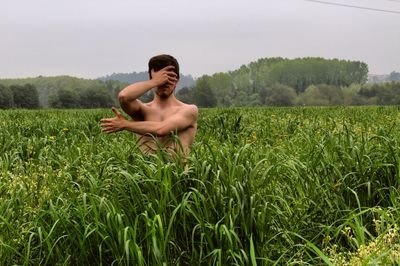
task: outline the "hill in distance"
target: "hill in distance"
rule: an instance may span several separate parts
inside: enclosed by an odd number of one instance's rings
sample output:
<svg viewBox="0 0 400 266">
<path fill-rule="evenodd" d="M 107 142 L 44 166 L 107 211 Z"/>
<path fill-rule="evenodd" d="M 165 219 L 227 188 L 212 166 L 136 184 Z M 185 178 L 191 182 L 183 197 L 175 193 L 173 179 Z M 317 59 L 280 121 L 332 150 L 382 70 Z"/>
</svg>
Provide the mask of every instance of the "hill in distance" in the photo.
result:
<svg viewBox="0 0 400 266">
<path fill-rule="evenodd" d="M 131 84 L 140 81 L 148 80 L 149 77 L 147 72 L 143 71 L 143 72 L 121 73 L 113 73 L 113 74 L 98 78 L 100 80 L 104 82 L 110 80 L 118 81 L 124 83 Z M 191 75 L 185 75 L 181 73 L 180 74 L 180 79 L 176 89 L 177 91 L 183 88 L 184 87 L 191 87 L 195 85 L 195 81 Z"/>
<path fill-rule="evenodd" d="M 119 90 L 129 84 L 140 81 L 148 80 L 148 76 L 147 72 L 140 72 L 138 73 L 134 72 L 132 73 L 117 73 L 96 79 L 87 79 L 70 76 L 56 76 L 50 77 L 42 76 L 25 78 L 11 79 L 0 79 L 0 83 L 6 86 L 31 84 L 36 87 L 39 97 L 40 106 L 45 107 L 43 108 L 49 107 L 49 96 L 56 93 L 60 89 L 76 90 L 78 91 L 84 89 L 95 87 L 115 87 L 114 89 Z M 185 75 L 181 74 L 180 80 L 177 87 L 177 91 L 184 87 L 194 86 L 195 82 L 191 75 Z M 112 81 L 112 85 L 108 82 Z"/>
<path fill-rule="evenodd" d="M 80 78 L 69 76 L 55 76 L 51 77 L 39 76 L 37 77 L 24 78 L 12 79 L 0 79 L 0 83 L 6 86 L 31 84 L 36 87 L 39 95 L 39 102 L 42 107 L 49 107 L 48 99 L 50 95 L 55 94 L 58 90 L 62 89 L 66 89 L 77 90 L 86 89 L 92 87 L 98 87 L 105 86 L 104 82 L 97 80 Z"/>
</svg>

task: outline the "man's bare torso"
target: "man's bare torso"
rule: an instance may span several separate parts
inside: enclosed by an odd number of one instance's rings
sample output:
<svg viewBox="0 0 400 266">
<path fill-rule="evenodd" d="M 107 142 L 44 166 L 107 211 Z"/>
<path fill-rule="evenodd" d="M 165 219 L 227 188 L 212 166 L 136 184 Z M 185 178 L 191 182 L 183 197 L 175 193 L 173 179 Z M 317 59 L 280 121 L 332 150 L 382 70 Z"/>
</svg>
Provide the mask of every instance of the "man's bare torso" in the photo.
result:
<svg viewBox="0 0 400 266">
<path fill-rule="evenodd" d="M 169 154 L 175 157 L 184 158 L 188 155 L 197 130 L 198 108 L 194 105 L 189 105 L 182 102 L 177 99 L 174 94 L 175 89 L 179 80 L 179 65 L 176 59 L 172 56 L 163 54 L 153 57 L 149 61 L 149 80 L 136 82 L 126 87 L 118 93 L 118 99 L 121 107 L 133 120 L 127 120 L 115 107 L 111 108 L 116 117 L 110 118 L 104 118 L 100 120 L 102 131 L 108 134 L 126 130 L 137 134 L 140 147 L 144 154 L 154 153 L 160 150 L 164 150 Z M 151 90 L 154 92 L 154 98 L 152 102 L 144 104 L 138 98 Z"/>
<path fill-rule="evenodd" d="M 179 153 L 185 157 L 189 154 L 191 145 L 193 144 L 197 129 L 197 123 L 195 123 L 180 131 L 165 136 L 141 135 L 137 135 L 141 151 L 145 154 L 152 154 L 157 152 L 157 150 L 164 150 L 171 154 Z M 179 102 L 175 103 L 174 105 L 162 107 L 152 102 L 145 104 L 143 110 L 142 108 L 143 121 L 148 121 L 161 122 L 174 115 L 183 108 L 187 108 L 189 105 Z"/>
</svg>

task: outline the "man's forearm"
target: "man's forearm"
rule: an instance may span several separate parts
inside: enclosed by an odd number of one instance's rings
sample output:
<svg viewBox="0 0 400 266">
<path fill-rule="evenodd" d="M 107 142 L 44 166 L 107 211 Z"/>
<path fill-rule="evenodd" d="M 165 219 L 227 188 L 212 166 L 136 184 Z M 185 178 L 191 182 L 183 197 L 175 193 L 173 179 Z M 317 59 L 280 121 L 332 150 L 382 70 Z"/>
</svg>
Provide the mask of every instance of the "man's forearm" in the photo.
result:
<svg viewBox="0 0 400 266">
<path fill-rule="evenodd" d="M 153 80 L 149 80 L 147 81 L 137 82 L 126 87 L 119 93 L 119 97 L 122 97 L 129 100 L 135 100 L 137 99 L 151 89 L 157 86 Z"/>
<path fill-rule="evenodd" d="M 161 135 L 165 133 L 160 132 L 160 130 L 162 126 L 162 122 L 148 121 L 134 121 L 126 120 L 125 124 L 124 129 L 141 135 L 152 134 L 157 135 Z"/>
</svg>

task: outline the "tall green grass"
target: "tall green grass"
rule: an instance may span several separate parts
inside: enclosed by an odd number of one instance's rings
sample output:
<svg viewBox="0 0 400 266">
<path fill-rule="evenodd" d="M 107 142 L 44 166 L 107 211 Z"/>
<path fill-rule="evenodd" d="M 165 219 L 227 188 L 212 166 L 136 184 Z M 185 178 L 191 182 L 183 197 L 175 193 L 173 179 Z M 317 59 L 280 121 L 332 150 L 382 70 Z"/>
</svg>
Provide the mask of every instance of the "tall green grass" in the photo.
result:
<svg viewBox="0 0 400 266">
<path fill-rule="evenodd" d="M 0 261 L 6 265 L 262 265 L 306 265 L 313 264 L 352 265 L 374 263 L 399 263 L 400 253 L 397 226 L 400 218 L 399 207 L 399 124 L 400 116 L 398 107 L 336 107 L 332 108 L 257 108 L 201 109 L 197 138 L 186 166 L 178 160 L 165 160 L 165 153 L 146 157 L 141 154 L 132 134 L 125 132 L 106 136 L 100 132 L 99 120 L 112 114 L 107 110 L 42 110 L 30 111 L 18 110 L 0 111 Z"/>
</svg>

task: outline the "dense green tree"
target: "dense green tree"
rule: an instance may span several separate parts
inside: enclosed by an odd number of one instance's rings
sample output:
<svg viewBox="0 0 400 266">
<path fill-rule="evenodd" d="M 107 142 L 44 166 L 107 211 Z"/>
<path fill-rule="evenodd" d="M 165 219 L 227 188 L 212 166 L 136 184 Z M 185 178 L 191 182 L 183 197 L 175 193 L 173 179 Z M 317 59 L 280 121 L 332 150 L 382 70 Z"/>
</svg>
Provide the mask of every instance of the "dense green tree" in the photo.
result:
<svg viewBox="0 0 400 266">
<path fill-rule="evenodd" d="M 10 86 L 11 91 L 12 90 L 14 102 L 14 106 L 18 108 L 28 108 L 30 109 L 39 107 L 39 97 L 37 89 L 32 85 L 30 84 L 26 84 L 24 85 L 14 85 Z"/>
<path fill-rule="evenodd" d="M 376 96 L 377 100 L 377 104 L 382 105 L 399 105 L 400 103 L 400 82 L 389 82 L 391 83 L 387 83 L 381 84 L 377 90 Z"/>
<path fill-rule="evenodd" d="M 299 98 L 299 103 L 303 105 L 315 106 L 332 105 L 338 105 L 343 104 L 343 91 L 338 87 L 330 85 L 322 84 L 317 85 L 312 85 L 307 88 L 304 93 L 301 94 Z"/>
<path fill-rule="evenodd" d="M 210 86 L 209 81 L 210 76 L 203 76 L 197 80 L 196 85 L 193 90 L 193 100 L 196 105 L 200 107 L 215 107 L 217 103 L 215 96 Z"/>
<path fill-rule="evenodd" d="M 364 99 L 365 99 L 365 104 L 374 105 L 379 105 L 379 104 L 383 105 L 387 104 L 388 101 L 391 101 L 391 94 L 390 96 L 391 91 L 386 88 L 386 83 L 383 83 L 379 84 L 375 83 L 373 84 L 364 84 L 359 91 L 359 95 Z M 393 95 L 394 98 L 397 95 Z"/>
<path fill-rule="evenodd" d="M 266 101 L 268 93 L 267 89 L 265 88 L 261 88 L 259 91 L 259 96 L 261 105 L 266 105 Z"/>
<path fill-rule="evenodd" d="M 312 106 L 318 106 L 329 105 L 329 101 L 322 95 L 320 90 L 314 85 L 310 85 L 304 92 L 305 93 L 300 94 L 299 99 L 299 104 L 303 105 Z"/>
<path fill-rule="evenodd" d="M 295 88 L 298 93 L 304 91 L 308 86 L 318 84 L 325 84 L 339 86 L 348 86 L 353 83 L 365 83 L 367 79 L 368 67 L 365 63 L 354 61 L 336 60 L 338 59 L 329 60 L 321 58 L 299 58 L 291 60 L 286 59 L 279 62 L 272 66 L 268 74 L 271 81 L 278 82 Z"/>
<path fill-rule="evenodd" d="M 338 87 L 332 85 L 322 84 L 317 85 L 317 86 L 321 93 L 327 99 L 329 103 L 329 105 L 339 105 L 343 104 L 343 94 L 342 90 Z"/>
<path fill-rule="evenodd" d="M 102 87 L 92 87 L 90 88 L 81 90 L 80 93 L 80 106 L 84 108 L 103 108 L 110 107 L 114 105 L 114 101 L 111 95 L 107 89 L 108 88 Z"/>
<path fill-rule="evenodd" d="M 260 106 L 261 104 L 259 96 L 259 94 L 255 93 L 248 95 L 248 103 L 247 101 L 246 106 Z"/>
<path fill-rule="evenodd" d="M 190 104 L 194 103 L 193 98 L 193 89 L 188 87 L 184 87 L 176 93 L 176 97 L 181 101 Z"/>
<path fill-rule="evenodd" d="M 0 84 L 0 109 L 2 109 L 11 108 L 13 105 L 13 94 L 10 88 Z"/>
<path fill-rule="evenodd" d="M 80 107 L 80 99 L 79 95 L 76 91 L 69 89 L 59 89 L 56 94 L 51 97 L 49 97 L 49 103 L 51 107 L 56 108 L 76 108 Z"/>
<path fill-rule="evenodd" d="M 294 89 L 288 86 L 280 84 L 274 84 L 266 89 L 266 94 L 265 98 L 262 102 L 269 106 L 290 106 L 294 105 L 294 101 L 296 97 L 296 93 Z"/>
<path fill-rule="evenodd" d="M 232 98 L 234 94 L 234 86 L 232 78 L 232 75 L 229 73 L 224 73 L 220 72 L 213 75 L 212 76 L 209 80 L 209 84 L 215 96 L 218 101 L 217 104 L 221 106 L 230 106 L 232 103 Z"/>
<path fill-rule="evenodd" d="M 367 84 L 365 85 L 363 85 L 359 91 L 358 94 L 364 97 L 369 98 L 375 97 L 378 93 L 380 89 L 381 85 L 377 84 L 371 84 L 373 85 Z"/>
<path fill-rule="evenodd" d="M 368 104 L 368 100 L 364 97 L 359 94 L 360 90 L 361 90 L 362 86 L 361 84 L 354 83 L 350 85 L 350 86 L 342 88 L 343 96 L 343 104 L 346 105 L 364 105 Z"/>
<path fill-rule="evenodd" d="M 114 98 L 117 99 L 118 94 L 122 89 L 128 85 L 128 83 L 123 83 L 119 81 L 113 80 L 105 80 L 104 83 L 107 89 Z"/>
</svg>

